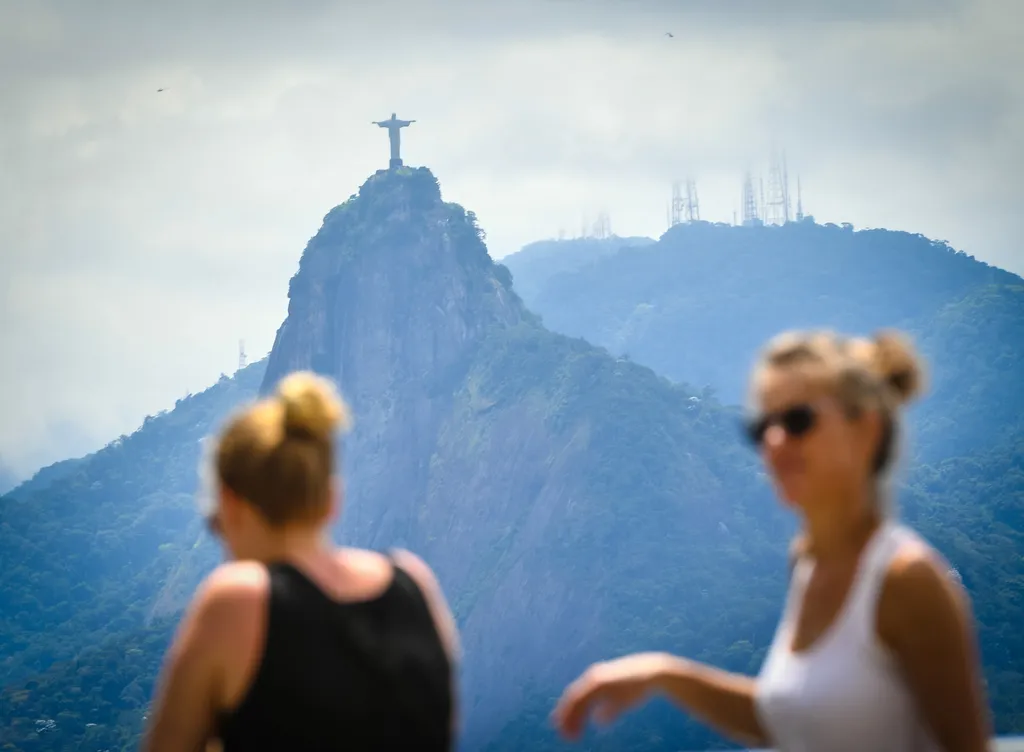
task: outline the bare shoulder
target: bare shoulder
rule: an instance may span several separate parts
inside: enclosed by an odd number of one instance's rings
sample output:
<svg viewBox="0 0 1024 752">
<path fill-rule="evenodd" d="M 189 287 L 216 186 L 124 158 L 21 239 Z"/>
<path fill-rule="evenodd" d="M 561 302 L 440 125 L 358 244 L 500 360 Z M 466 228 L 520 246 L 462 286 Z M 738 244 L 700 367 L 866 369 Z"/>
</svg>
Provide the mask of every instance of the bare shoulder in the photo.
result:
<svg viewBox="0 0 1024 752">
<path fill-rule="evenodd" d="M 433 571 L 420 556 L 403 549 L 396 549 L 393 553 L 394 561 L 411 576 L 424 591 L 429 593 L 440 592 L 440 585 Z"/>
<path fill-rule="evenodd" d="M 950 573 L 951 567 L 939 553 L 924 541 L 915 539 L 904 544 L 892 559 L 885 576 L 879 604 L 879 626 L 882 633 L 898 643 L 900 636 L 928 624 L 955 621 L 966 612 L 966 594 Z"/>
<path fill-rule="evenodd" d="M 257 562 L 239 561 L 222 564 L 206 577 L 198 589 L 194 603 L 194 609 L 198 615 L 209 616 L 220 619 L 232 613 L 239 613 L 243 619 L 262 608 L 268 596 L 269 590 L 269 578 L 266 568 Z"/>
<path fill-rule="evenodd" d="M 269 586 L 269 577 L 265 566 L 255 561 L 232 561 L 220 565 L 206 577 L 201 587 L 202 591 L 215 595 L 227 594 L 244 596 L 251 593 L 265 592 Z"/>
<path fill-rule="evenodd" d="M 390 563 L 385 555 L 375 551 L 365 549 L 347 548 L 338 549 L 339 560 L 343 562 L 345 568 L 357 574 L 377 576 L 390 573 Z"/>
<path fill-rule="evenodd" d="M 896 595 L 913 600 L 935 598 L 943 595 L 950 596 L 961 590 L 950 574 L 951 568 L 939 552 L 923 541 L 913 540 L 903 545 L 893 558 L 886 575 L 885 588 L 892 589 Z"/>
</svg>

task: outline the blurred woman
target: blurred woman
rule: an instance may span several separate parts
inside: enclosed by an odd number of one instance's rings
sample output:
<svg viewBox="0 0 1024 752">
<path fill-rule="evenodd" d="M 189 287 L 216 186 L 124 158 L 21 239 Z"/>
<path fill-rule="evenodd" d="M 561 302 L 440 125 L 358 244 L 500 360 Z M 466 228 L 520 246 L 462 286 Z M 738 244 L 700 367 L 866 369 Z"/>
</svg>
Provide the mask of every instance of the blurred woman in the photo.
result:
<svg viewBox="0 0 1024 752">
<path fill-rule="evenodd" d="M 215 449 L 216 506 L 209 518 L 210 528 L 221 538 L 233 560 L 220 566 L 200 585 L 167 655 L 144 748 L 153 752 L 201 749 L 214 738 L 226 750 L 448 750 L 452 747 L 457 636 L 453 620 L 432 571 L 412 553 L 396 552 L 389 556 L 362 550 L 332 547 L 327 532 L 343 491 L 334 474 L 336 430 L 349 428 L 348 409 L 329 382 L 304 371 L 285 377 L 274 396 L 261 400 L 229 421 Z"/>
<path fill-rule="evenodd" d="M 967 596 L 949 574 L 949 567 L 921 537 L 891 519 L 885 480 L 893 462 L 899 431 L 901 405 L 916 395 L 923 377 L 908 341 L 895 333 L 882 333 L 872 340 L 848 339 L 829 333 L 787 334 L 770 343 L 752 377 L 752 397 L 758 413 L 748 424 L 750 438 L 760 451 L 779 495 L 799 515 L 803 529 L 792 548 L 794 564 L 788 598 L 771 647 L 757 679 L 733 674 L 666 654 L 639 654 L 592 666 L 566 690 L 555 711 L 555 721 L 569 738 L 578 738 L 591 711 L 604 723 L 654 695 L 664 695 L 698 718 L 739 743 L 788 751 L 871 752 L 934 750 L 978 752 L 987 748 L 989 729 L 972 616 Z"/>
</svg>

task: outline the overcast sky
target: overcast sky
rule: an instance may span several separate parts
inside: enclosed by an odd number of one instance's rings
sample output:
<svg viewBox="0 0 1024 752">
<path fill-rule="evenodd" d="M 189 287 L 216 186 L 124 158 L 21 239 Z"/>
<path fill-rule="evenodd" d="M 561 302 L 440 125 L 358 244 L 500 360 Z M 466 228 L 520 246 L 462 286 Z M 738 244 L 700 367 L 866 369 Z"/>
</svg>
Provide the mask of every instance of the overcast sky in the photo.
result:
<svg viewBox="0 0 1024 752">
<path fill-rule="evenodd" d="M 418 121 L 402 133 L 405 161 L 434 169 L 446 197 L 477 212 L 497 258 L 533 240 L 578 232 L 583 219 L 607 208 L 615 233 L 658 236 L 663 230 L 672 179 L 695 176 L 704 219 L 730 221 L 738 206 L 743 170 L 763 167 L 773 142 L 786 149 L 792 180 L 801 175 L 805 210 L 820 220 L 922 232 L 1017 273 L 1024 273 L 1024 194 L 1024 5 L 1018 0 L 536 0 L 329 1 L 187 0 L 156 4 L 133 0 L 0 1 L 0 353 L 0 460 L 23 474 L 57 459 L 94 450 L 187 393 L 201 390 L 236 366 L 239 338 L 254 359 L 266 353 L 286 312 L 286 289 L 303 247 L 329 209 L 346 199 L 388 156 L 387 134 L 369 123 L 391 114 Z"/>
</svg>

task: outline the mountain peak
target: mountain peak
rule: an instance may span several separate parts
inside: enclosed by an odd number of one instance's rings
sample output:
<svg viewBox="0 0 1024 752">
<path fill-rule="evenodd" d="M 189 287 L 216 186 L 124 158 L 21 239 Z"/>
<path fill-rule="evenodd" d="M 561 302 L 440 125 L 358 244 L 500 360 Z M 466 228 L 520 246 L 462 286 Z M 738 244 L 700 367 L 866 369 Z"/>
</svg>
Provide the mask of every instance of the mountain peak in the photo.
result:
<svg viewBox="0 0 1024 752">
<path fill-rule="evenodd" d="M 513 290 L 511 274 L 491 259 L 475 214 L 459 205 L 442 201 L 440 185 L 430 169 L 399 167 L 374 173 L 349 200 L 331 210 L 303 253 L 298 270 L 289 284 L 289 314 L 278 332 L 269 360 L 262 391 L 267 393 L 287 372 L 306 367 L 337 379 L 349 393 L 360 390 L 363 376 L 372 372 L 375 378 L 421 378 L 453 366 L 492 324 L 511 326 L 530 316 Z M 376 394 L 379 384 L 365 383 Z"/>
<path fill-rule="evenodd" d="M 422 209 L 442 202 L 440 184 L 436 177 L 428 167 L 402 167 L 378 170 L 363 183 L 358 192 L 358 197 L 369 200 L 386 200 L 398 198 L 415 201 Z"/>
</svg>

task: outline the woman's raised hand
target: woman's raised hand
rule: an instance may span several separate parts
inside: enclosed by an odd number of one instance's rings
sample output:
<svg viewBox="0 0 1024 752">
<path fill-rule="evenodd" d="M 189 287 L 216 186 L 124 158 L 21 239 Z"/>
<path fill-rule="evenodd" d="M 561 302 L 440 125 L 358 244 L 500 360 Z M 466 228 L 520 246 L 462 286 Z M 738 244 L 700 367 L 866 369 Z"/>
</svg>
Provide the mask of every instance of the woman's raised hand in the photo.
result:
<svg viewBox="0 0 1024 752">
<path fill-rule="evenodd" d="M 658 683 L 673 658 L 663 653 L 639 653 L 610 661 L 593 664 L 565 690 L 553 713 L 553 721 L 561 733 L 569 739 L 576 740 L 580 737 L 588 717 L 593 714 L 595 721 L 603 725 L 610 723 L 623 713 L 649 699 L 658 688 Z"/>
</svg>

